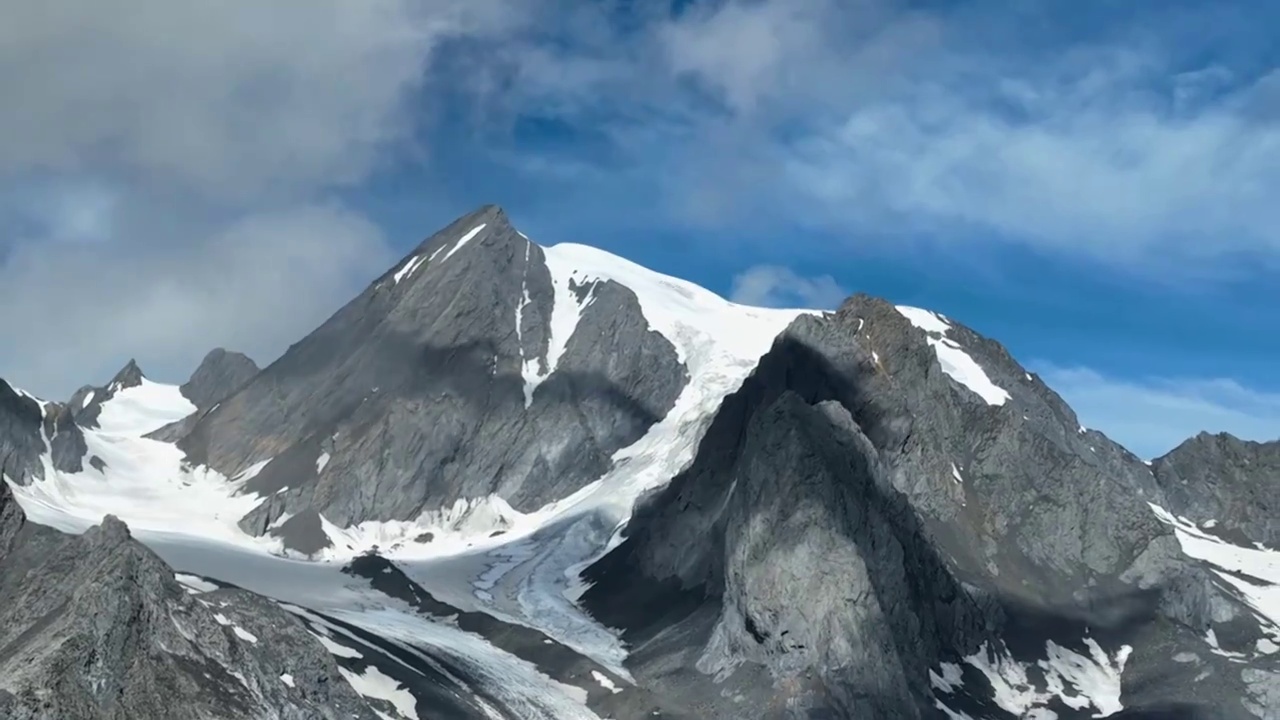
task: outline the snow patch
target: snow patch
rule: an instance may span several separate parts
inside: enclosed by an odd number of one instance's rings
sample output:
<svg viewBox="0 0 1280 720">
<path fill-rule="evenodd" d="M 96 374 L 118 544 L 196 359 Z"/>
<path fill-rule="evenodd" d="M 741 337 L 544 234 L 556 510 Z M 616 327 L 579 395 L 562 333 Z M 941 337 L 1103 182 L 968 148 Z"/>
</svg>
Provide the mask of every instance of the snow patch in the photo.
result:
<svg viewBox="0 0 1280 720">
<path fill-rule="evenodd" d="M 316 462 L 316 467 L 317 473 L 322 473 L 329 462 L 331 458 L 329 453 L 325 452 L 322 452 Z"/>
<path fill-rule="evenodd" d="M 957 466 L 953 463 L 951 463 L 951 471 L 954 481 L 959 484 L 963 484 L 964 481 Z"/>
<path fill-rule="evenodd" d="M 441 258 L 441 262 L 446 260 L 477 236 L 487 225 L 482 223 L 469 231 L 451 246 L 441 246 L 428 258 L 428 262 L 434 262 L 436 257 L 443 252 L 445 253 L 443 258 Z"/>
<path fill-rule="evenodd" d="M 536 358 L 527 357 L 522 368 L 525 384 L 525 398 L 530 402 L 537 387 L 556 370 L 558 363 L 575 331 L 583 310 L 595 298 L 592 292 L 580 301 L 572 287 L 589 281 L 572 256 L 566 257 L 564 253 L 554 252 L 560 245 L 544 249 L 544 260 L 551 277 L 552 289 L 552 306 L 548 324 L 548 340 L 546 352 L 539 368 Z"/>
<path fill-rule="evenodd" d="M 390 703 L 401 717 L 407 720 L 420 720 L 416 710 L 416 698 L 396 680 L 382 673 L 374 666 L 367 667 L 361 675 L 342 667 L 338 666 L 339 671 L 356 692 L 364 697 L 382 700 Z"/>
<path fill-rule="evenodd" d="M 421 266 L 424 260 L 421 256 L 414 256 L 399 270 L 393 275 L 393 283 L 398 285 L 401 280 L 411 277 L 417 268 Z"/>
<path fill-rule="evenodd" d="M 16 386 L 10 384 L 0 379 L 0 383 L 7 385 L 19 396 L 30 400 L 37 404 L 41 412 L 42 418 L 45 414 L 45 408 L 50 403 Z"/>
<path fill-rule="evenodd" d="M 245 483 L 254 478 L 271 462 L 273 458 L 269 458 L 255 463 L 233 476 L 233 480 L 239 483 Z"/>
<path fill-rule="evenodd" d="M 600 686 L 614 694 L 622 692 L 622 688 L 620 688 L 606 675 L 596 670 L 592 670 L 591 674 Z"/>
<path fill-rule="evenodd" d="M 1148 503 L 1152 510 L 1161 521 L 1173 527 L 1183 553 L 1208 564 L 1218 580 L 1231 589 L 1260 616 L 1264 630 L 1270 637 L 1269 642 L 1280 642 L 1280 552 L 1263 546 L 1247 547 L 1239 546 L 1205 532 L 1189 519 L 1175 516 L 1160 506 Z M 1216 647 L 1216 637 L 1210 635 L 1205 639 Z M 1248 576 L 1251 580 L 1242 579 L 1240 575 Z"/>
<path fill-rule="evenodd" d="M 256 636 L 237 625 L 233 627 L 233 633 L 240 639 L 255 645 L 259 640 Z"/>
<path fill-rule="evenodd" d="M 1029 666 L 1009 656 L 1004 648 L 993 648 L 984 643 L 977 653 L 964 659 L 966 663 L 986 676 L 993 689 L 993 700 L 998 706 L 1017 717 L 1049 718 L 1048 704 L 1058 701 L 1076 710 L 1095 709 L 1094 717 L 1105 717 L 1121 711 L 1121 674 L 1133 648 L 1125 645 L 1113 656 L 1109 656 L 1093 638 L 1084 638 L 1089 654 L 1085 656 L 1050 641 L 1046 641 L 1046 658 L 1035 663 L 1044 675 L 1046 687 L 1043 691 L 1035 686 L 1028 675 Z M 959 667 L 953 669 L 943 667 L 941 675 L 930 673 L 934 688 L 951 695 L 959 686 Z"/>
<path fill-rule="evenodd" d="M 906 306 L 896 306 L 897 310 L 914 326 L 926 332 L 928 342 L 933 348 L 944 373 L 979 396 L 991 406 L 1003 406 L 1011 397 L 1008 392 L 993 383 L 979 364 L 954 341 L 948 338 L 947 334 L 952 328 L 942 317 L 930 311 Z"/>
<path fill-rule="evenodd" d="M 82 409 L 86 408 L 90 405 L 96 394 L 96 391 L 90 390 L 86 395 L 82 403 Z"/>
<path fill-rule="evenodd" d="M 952 695 L 962 686 L 962 669 L 956 663 L 942 662 L 939 667 L 941 674 L 929 671 L 930 682 L 933 688 Z"/>
<path fill-rule="evenodd" d="M 522 288 L 521 297 L 517 304 L 515 312 L 515 324 L 517 340 L 521 362 L 521 373 L 524 380 L 524 399 L 526 409 L 532 404 L 533 392 L 540 380 L 540 372 L 535 358 L 527 356 L 524 348 L 523 329 L 523 316 L 525 308 L 531 303 L 527 281 L 528 270 L 533 244 L 526 241 L 522 277 Z"/>
<path fill-rule="evenodd" d="M 291 688 L 295 688 L 296 687 L 294 679 L 291 674 L 286 673 L 281 675 L 280 675 L 279 679 L 287 686 Z"/>
</svg>

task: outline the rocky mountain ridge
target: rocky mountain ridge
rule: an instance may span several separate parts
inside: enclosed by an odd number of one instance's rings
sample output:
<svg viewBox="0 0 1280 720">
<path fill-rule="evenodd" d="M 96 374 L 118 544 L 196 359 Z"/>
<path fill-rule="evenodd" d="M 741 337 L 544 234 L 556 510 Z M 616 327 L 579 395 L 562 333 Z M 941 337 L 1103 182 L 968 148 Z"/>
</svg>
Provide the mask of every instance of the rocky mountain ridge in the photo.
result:
<svg viewBox="0 0 1280 720">
<path fill-rule="evenodd" d="M 380 716 L 341 677 L 330 654 L 288 613 L 250 594 L 232 591 L 195 595 L 176 581 L 173 571 L 151 551 L 132 538 L 125 524 L 111 516 L 81 536 L 68 536 L 27 521 L 6 484 L 0 483 L 0 716 L 9 720 L 64 720 L 70 718 L 172 718 L 177 701 L 182 718 L 252 717 L 285 720 L 356 718 L 374 720 Z"/>
<path fill-rule="evenodd" d="M 1278 479 L 1275 446 L 1202 435 L 1149 465 L 1080 422 L 1059 396 L 1016 362 L 1002 346 L 941 315 L 858 295 L 832 313 L 742 309 L 693 286 L 580 246 L 538 246 L 491 205 L 461 218 L 430 237 L 325 323 L 261 371 L 244 356 L 218 350 L 180 388 L 152 383 L 132 361 L 107 386 L 83 389 L 65 405 L 39 401 L 0 382 L 0 458 L 21 502 L 59 523 L 134 512 L 147 542 L 168 543 L 174 535 L 233 544 L 253 557 L 270 552 L 351 562 L 404 627 L 369 609 L 367 594 L 346 610 L 360 633 L 391 633 L 434 663 L 532 673 L 525 693 L 579 693 L 565 683 L 596 683 L 579 704 L 585 717 L 840 718 L 1180 717 L 1245 720 L 1280 717 L 1280 610 L 1266 603 L 1280 580 L 1268 497 Z M 405 670 L 384 670 L 450 717 L 483 717 L 502 689 L 437 670 Z M 266 577 L 243 577 L 241 584 L 280 600 L 281 586 Z M 538 714 L 564 717 L 563 706 L 540 700 Z M 441 622 L 481 641 L 440 635 Z M 449 700 L 465 685 L 475 694 L 465 702 Z"/>
</svg>

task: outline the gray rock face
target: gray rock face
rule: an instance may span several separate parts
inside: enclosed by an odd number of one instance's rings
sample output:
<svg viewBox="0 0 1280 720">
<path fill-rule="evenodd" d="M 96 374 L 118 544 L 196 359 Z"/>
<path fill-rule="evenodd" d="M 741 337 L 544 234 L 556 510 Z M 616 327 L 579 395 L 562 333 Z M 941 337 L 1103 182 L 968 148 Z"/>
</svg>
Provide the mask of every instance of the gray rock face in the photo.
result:
<svg viewBox="0 0 1280 720">
<path fill-rule="evenodd" d="M 1242 534 L 1249 544 L 1256 542 L 1272 547 L 1280 547 L 1280 441 L 1265 443 L 1244 441 L 1225 433 L 1217 434 L 1202 433 L 1183 443 L 1168 454 L 1153 461 L 1152 468 L 1169 504 L 1167 509 L 1198 524 L 1214 521 L 1225 532 Z"/>
<path fill-rule="evenodd" d="M 181 393 L 201 410 L 207 410 L 249 382 L 259 371 L 258 366 L 246 355 L 217 348 L 207 354 L 189 380 L 181 386 Z"/>
<path fill-rule="evenodd" d="M 410 519 L 421 512 L 496 493 L 523 511 L 565 496 L 602 475 L 616 450 L 633 442 L 670 409 L 688 377 L 670 342 L 649 328 L 633 292 L 613 282 L 600 282 L 569 287 L 582 310 L 577 328 L 552 373 L 529 397 L 522 371 L 527 362 L 545 372 L 555 294 L 542 250 L 512 229 L 501 210 L 488 206 L 446 227 L 221 404 L 198 419 L 180 443 L 190 460 L 232 474 L 269 459 L 245 490 L 273 496 L 241 524 L 259 535 L 282 514 L 312 509 L 341 526 L 367 520 Z"/>
<path fill-rule="evenodd" d="M 172 570 L 147 549 L 132 539 L 125 525 L 111 516 L 82 536 L 66 536 L 43 527 L 25 523 L 6 485 L 0 482 L 0 717 L 16 720 L 219 718 L 268 718 L 286 720 L 355 718 L 374 720 L 377 716 L 340 676 L 331 656 L 296 619 L 270 602 L 241 591 L 222 591 L 193 596 L 174 580 Z"/>
<path fill-rule="evenodd" d="M 44 421 L 42 409 L 37 401 L 20 393 L 0 379 L 0 473 L 20 484 L 27 484 L 29 476 L 40 477 L 42 473 L 39 458 L 45 451 L 41 430 Z"/>
<path fill-rule="evenodd" d="M 1163 704 L 1203 710 L 1204 717 L 1247 718 L 1240 671 L 1230 667 L 1196 686 L 1164 681 L 1170 656 L 1151 647 L 1203 648 L 1202 629 L 1244 614 L 1180 553 L 1176 540 L 1145 504 L 1164 501 L 1150 472 L 1139 460 L 1097 433 L 1083 431 L 1059 397 L 1019 367 L 1001 347 L 953 323 L 948 333 L 1009 396 L 1005 404 L 993 406 L 945 373 L 924 333 L 885 302 L 858 295 L 832 316 L 796 320 L 740 391 L 723 404 L 692 466 L 634 516 L 627 541 L 585 574 L 594 584 L 583 601 L 603 623 L 627 631 L 633 674 L 709 717 L 938 717 L 928 671 L 1001 641 L 1016 660 L 1033 664 L 1044 657 L 1047 639 L 1089 656 L 1080 639 L 1091 635 L 1108 654 L 1141 636 L 1145 649 L 1130 656 L 1125 678 L 1163 678 L 1125 686 L 1125 706 L 1137 709 Z M 975 678 L 965 675 L 967 690 L 939 695 L 953 711 L 976 717 L 1004 715 Z"/>
<path fill-rule="evenodd" d="M 26 523 L 25 515 L 13 496 L 8 486 L 0 480 L 0 562 L 3 562 L 5 558 L 17 544 L 17 539 Z"/>
<path fill-rule="evenodd" d="M 0 474 L 19 484 L 27 484 L 34 479 L 42 478 L 45 471 L 40 459 L 47 451 L 55 467 L 65 472 L 77 472 L 81 470 L 86 448 L 83 435 L 74 420 L 73 413 L 65 406 L 55 403 L 42 403 L 16 390 L 0 378 Z"/>
</svg>

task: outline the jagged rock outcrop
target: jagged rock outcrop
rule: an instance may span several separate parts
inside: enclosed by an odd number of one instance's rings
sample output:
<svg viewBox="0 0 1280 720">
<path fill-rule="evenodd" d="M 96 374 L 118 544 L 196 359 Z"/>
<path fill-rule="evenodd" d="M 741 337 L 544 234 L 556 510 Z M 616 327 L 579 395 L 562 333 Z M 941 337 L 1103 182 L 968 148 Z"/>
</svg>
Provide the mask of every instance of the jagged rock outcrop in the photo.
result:
<svg viewBox="0 0 1280 720">
<path fill-rule="evenodd" d="M 270 718 L 285 720 L 356 718 L 374 720 L 377 716 L 341 677 L 332 658 L 293 616 L 266 600 L 239 590 L 194 596 L 175 581 L 172 570 L 132 537 L 123 523 L 111 516 L 82 536 L 67 536 L 25 521 L 6 485 L 0 482 L 0 717 L 16 720 L 219 718 Z"/>
<path fill-rule="evenodd" d="M 216 348 L 207 354 L 188 381 L 180 386 L 182 394 L 187 398 L 200 410 L 207 410 L 245 385 L 259 372 L 258 366 L 246 355 L 221 348 Z"/>
<path fill-rule="evenodd" d="M 245 489 L 272 498 L 243 521 L 244 528 L 260 535 L 283 514 L 312 509 L 340 526 L 367 520 L 411 519 L 421 512 L 496 493 L 519 510 L 529 510 L 569 494 L 605 472 L 615 451 L 633 442 L 670 409 L 688 377 L 671 343 L 649 328 L 634 293 L 616 282 L 553 278 L 541 249 L 513 229 L 500 209 L 488 206 L 446 227 L 221 404 L 197 420 L 180 443 L 193 464 L 206 464 L 230 476 L 268 460 Z M 571 339 L 557 338 L 556 301 L 577 323 Z"/>
<path fill-rule="evenodd" d="M 44 475 L 44 467 L 41 457 L 47 454 L 54 467 L 65 472 L 80 471 L 86 450 L 84 438 L 68 406 L 40 401 L 16 389 L 0 378 L 0 474 L 20 484 L 25 484 Z"/>
<path fill-rule="evenodd" d="M 1149 680 L 1125 686 L 1125 706 L 1201 707 L 1208 717 L 1246 718 L 1241 673 L 1223 661 L 1224 672 L 1194 688 L 1163 678 L 1170 670 L 1165 648 L 1203 648 L 1202 629 L 1246 614 L 1182 554 L 1172 533 L 1145 504 L 1162 500 L 1153 477 L 1141 461 L 1097 433 L 1084 431 L 1059 397 L 1016 364 L 1000 346 L 939 317 L 925 330 L 885 302 L 858 295 L 832 315 L 797 319 L 737 394 L 725 400 L 691 467 L 636 512 L 626 542 L 587 571 L 586 607 L 605 624 L 623 629 L 632 648 L 631 671 L 713 717 L 939 717 L 937 702 L 976 718 L 1011 711 L 975 688 L 941 693 L 929 674 L 946 663 L 965 668 L 965 686 L 982 683 L 963 661 L 999 644 L 1018 662 L 1043 660 L 1048 640 L 1090 657 L 1080 638 L 1093 637 L 1106 657 L 1126 656 L 1126 676 Z M 999 395 L 986 398 L 959 380 L 957 349 L 975 361 Z M 1045 705 L 1067 718 L 1070 708 Z"/>
<path fill-rule="evenodd" d="M 1273 548 L 1280 547 L 1280 441 L 1264 443 L 1241 440 L 1229 434 L 1201 433 L 1183 443 L 1169 453 L 1152 462 L 1152 469 L 1167 499 L 1167 509 L 1198 524 L 1210 523 L 1218 533 L 1227 533 L 1246 540 L 1243 544 L 1260 543 Z"/>
</svg>

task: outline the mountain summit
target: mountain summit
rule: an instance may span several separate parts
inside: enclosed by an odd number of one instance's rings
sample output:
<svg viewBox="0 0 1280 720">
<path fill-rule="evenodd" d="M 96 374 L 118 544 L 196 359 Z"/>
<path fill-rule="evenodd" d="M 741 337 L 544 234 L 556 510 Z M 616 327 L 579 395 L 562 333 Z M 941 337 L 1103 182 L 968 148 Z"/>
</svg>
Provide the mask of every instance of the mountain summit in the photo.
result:
<svg viewBox="0 0 1280 720">
<path fill-rule="evenodd" d="M 566 246 L 542 249 L 515 230 L 500 209 L 488 206 L 445 227 L 196 424 L 180 445 L 192 460 L 233 476 L 261 463 L 245 491 L 271 497 L 244 525 L 259 533 L 283 515 L 314 509 L 334 524 L 413 519 L 424 510 L 495 495 L 518 511 L 530 511 L 569 495 L 603 475 L 616 451 L 633 444 L 671 410 L 689 380 L 689 371 L 673 341 L 652 329 L 637 292 L 611 275 L 616 259 Z"/>
</svg>

